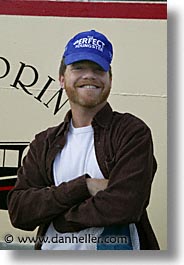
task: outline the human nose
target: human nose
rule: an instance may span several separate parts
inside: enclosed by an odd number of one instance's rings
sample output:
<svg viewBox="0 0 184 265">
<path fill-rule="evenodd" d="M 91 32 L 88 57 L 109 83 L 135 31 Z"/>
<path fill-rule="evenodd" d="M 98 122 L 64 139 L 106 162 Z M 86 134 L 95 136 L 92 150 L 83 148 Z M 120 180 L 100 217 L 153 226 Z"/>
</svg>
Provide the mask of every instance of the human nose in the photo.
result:
<svg viewBox="0 0 184 265">
<path fill-rule="evenodd" d="M 82 78 L 83 77 L 85 79 L 95 79 L 96 78 L 96 74 L 94 70 L 95 69 L 90 68 L 86 68 L 83 72 Z"/>
</svg>

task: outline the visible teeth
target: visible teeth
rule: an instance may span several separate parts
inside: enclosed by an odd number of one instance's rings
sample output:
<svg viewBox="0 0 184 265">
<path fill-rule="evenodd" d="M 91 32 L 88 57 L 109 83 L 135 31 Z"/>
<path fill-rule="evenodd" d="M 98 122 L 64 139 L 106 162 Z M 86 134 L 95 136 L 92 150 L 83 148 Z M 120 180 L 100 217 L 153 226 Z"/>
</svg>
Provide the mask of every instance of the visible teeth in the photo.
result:
<svg viewBox="0 0 184 265">
<path fill-rule="evenodd" d="M 85 85 L 83 86 L 82 87 L 82 88 L 91 89 L 96 89 L 97 87 L 93 85 Z"/>
</svg>

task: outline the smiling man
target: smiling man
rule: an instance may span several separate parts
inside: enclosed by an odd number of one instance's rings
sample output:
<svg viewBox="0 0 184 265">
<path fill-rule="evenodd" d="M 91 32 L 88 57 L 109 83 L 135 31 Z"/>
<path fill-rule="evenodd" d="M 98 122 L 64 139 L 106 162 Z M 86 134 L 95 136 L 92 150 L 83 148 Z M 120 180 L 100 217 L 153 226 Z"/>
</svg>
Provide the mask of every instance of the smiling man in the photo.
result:
<svg viewBox="0 0 184 265">
<path fill-rule="evenodd" d="M 109 72 L 104 72 L 103 68 L 97 64 L 91 61 L 80 61 L 82 62 L 77 62 L 70 65 L 67 68 L 64 75 L 60 77 L 61 86 L 65 88 L 67 94 L 73 109 L 74 107 L 78 107 L 81 109 L 86 108 L 91 109 L 95 109 L 100 110 L 106 103 L 107 98 L 110 92 L 111 86 L 111 78 Z"/>
<path fill-rule="evenodd" d="M 19 229 L 32 230 L 39 226 L 37 241 L 35 248 L 45 250 L 124 250 L 159 249 L 158 244 L 148 218 L 146 210 L 149 202 L 152 182 L 157 166 L 153 151 L 152 139 L 150 130 L 144 122 L 131 114 L 114 112 L 107 101 L 111 88 L 112 77 L 111 64 L 113 53 L 112 43 L 101 33 L 92 30 L 79 33 L 67 43 L 61 62 L 59 73 L 59 79 L 61 86 L 67 93 L 71 108 L 61 124 L 38 134 L 33 141 L 21 167 L 18 172 L 18 179 L 14 189 L 9 194 L 8 201 L 10 217 L 13 225 Z"/>
</svg>

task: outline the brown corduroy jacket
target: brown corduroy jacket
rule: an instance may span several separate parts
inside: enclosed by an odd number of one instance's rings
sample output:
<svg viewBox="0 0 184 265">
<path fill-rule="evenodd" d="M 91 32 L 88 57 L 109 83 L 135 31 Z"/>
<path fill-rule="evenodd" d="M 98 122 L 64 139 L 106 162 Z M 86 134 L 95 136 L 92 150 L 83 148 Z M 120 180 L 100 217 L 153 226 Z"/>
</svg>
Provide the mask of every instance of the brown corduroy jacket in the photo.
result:
<svg viewBox="0 0 184 265">
<path fill-rule="evenodd" d="M 10 191 L 8 198 L 8 208 L 11 221 L 16 228 L 31 231 L 39 226 L 38 235 L 38 239 L 44 235 L 51 221 L 58 232 L 72 232 L 91 227 L 97 227 L 135 223 L 138 231 L 141 249 L 154 250 L 160 249 L 149 221 L 146 210 L 149 203 L 152 182 L 157 168 L 155 157 L 154 159 L 152 138 L 150 130 L 146 124 L 138 118 L 128 113 L 121 114 L 113 111 L 108 103 L 99 111 L 94 118 L 92 124 L 94 131 L 94 140 L 96 156 L 99 166 L 105 178 L 109 179 L 108 187 L 103 191 L 99 191 L 95 196 L 91 196 L 87 188 L 86 179 L 89 175 L 76 176 L 76 179 L 62 183 L 58 186 L 54 186 L 53 171 L 52 166 L 57 153 L 64 147 L 71 117 L 71 111 L 68 112 L 63 123 L 38 134 L 30 145 L 28 153 L 24 159 L 22 167 L 18 171 L 18 178 L 14 189 Z M 41 244 L 39 239 L 35 245 L 35 249 L 41 249 Z M 69 160 L 66 166 L 70 166 Z"/>
</svg>

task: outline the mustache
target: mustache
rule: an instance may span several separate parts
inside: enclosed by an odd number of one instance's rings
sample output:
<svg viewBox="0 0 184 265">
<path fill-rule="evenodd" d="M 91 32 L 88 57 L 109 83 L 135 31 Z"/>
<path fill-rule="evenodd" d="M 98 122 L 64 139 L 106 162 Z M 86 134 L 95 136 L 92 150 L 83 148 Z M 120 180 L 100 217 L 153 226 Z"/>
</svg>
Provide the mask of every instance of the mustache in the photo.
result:
<svg viewBox="0 0 184 265">
<path fill-rule="evenodd" d="M 78 80 L 80 81 L 76 81 L 75 86 L 76 87 L 81 87 L 86 85 L 90 85 L 98 87 L 102 87 L 103 86 L 101 82 L 93 80 Z"/>
</svg>

